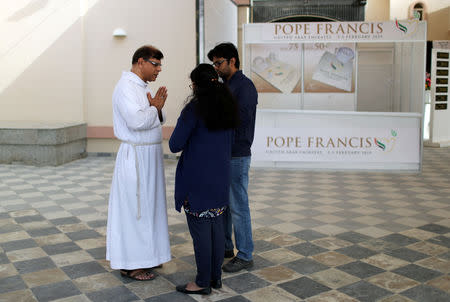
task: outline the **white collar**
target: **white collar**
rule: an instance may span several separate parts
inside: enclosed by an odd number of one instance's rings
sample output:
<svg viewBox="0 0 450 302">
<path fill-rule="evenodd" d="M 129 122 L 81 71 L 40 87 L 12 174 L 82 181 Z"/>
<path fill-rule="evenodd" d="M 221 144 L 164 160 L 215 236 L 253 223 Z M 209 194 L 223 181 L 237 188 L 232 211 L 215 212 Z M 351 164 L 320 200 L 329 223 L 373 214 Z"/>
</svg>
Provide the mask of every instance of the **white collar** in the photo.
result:
<svg viewBox="0 0 450 302">
<path fill-rule="evenodd" d="M 144 88 L 147 87 L 147 83 L 142 80 L 138 75 L 133 72 L 129 71 L 123 71 L 122 76 L 131 81 L 135 83 Z"/>
</svg>

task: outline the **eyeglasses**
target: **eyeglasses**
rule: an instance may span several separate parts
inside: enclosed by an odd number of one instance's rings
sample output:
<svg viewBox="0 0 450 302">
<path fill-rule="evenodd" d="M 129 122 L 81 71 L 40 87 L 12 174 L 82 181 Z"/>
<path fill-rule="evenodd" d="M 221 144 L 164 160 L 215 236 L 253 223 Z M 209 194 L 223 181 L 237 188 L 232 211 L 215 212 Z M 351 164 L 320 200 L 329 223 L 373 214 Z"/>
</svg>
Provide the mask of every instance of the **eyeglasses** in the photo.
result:
<svg viewBox="0 0 450 302">
<path fill-rule="evenodd" d="M 144 61 L 151 63 L 153 66 L 158 67 L 162 67 L 162 64 L 160 63 L 155 62 L 150 60 L 151 59 L 144 59 Z"/>
<path fill-rule="evenodd" d="M 212 63 L 213 67 L 218 67 L 225 61 L 227 61 L 227 59 L 223 59 L 219 61 L 217 61 Z"/>
<path fill-rule="evenodd" d="M 192 89 L 193 89 L 194 85 L 195 84 L 189 84 L 189 88 Z"/>
</svg>

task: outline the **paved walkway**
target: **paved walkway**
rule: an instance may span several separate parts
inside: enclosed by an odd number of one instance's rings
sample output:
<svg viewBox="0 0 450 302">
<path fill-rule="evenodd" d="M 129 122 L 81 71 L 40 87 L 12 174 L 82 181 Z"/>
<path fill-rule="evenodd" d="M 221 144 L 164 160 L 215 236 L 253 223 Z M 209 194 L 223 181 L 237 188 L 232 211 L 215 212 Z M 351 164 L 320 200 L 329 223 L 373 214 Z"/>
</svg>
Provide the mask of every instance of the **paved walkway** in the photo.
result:
<svg viewBox="0 0 450 302">
<path fill-rule="evenodd" d="M 158 278 L 148 282 L 131 282 L 110 269 L 105 257 L 105 237 L 108 194 L 114 162 L 112 158 L 91 157 L 57 167 L 35 167 L 15 165 L 0 165 L 0 301 L 250 301 L 341 301 L 379 301 L 388 302 L 419 301 L 450 301 L 450 148 L 435 149 L 425 148 L 422 174 L 302 171 L 252 169 L 249 187 L 255 243 L 255 265 L 251 270 L 223 276 L 224 287 L 207 297 L 186 296 L 175 291 L 175 286 L 194 279 L 195 269 L 192 245 L 183 214 L 176 212 L 173 207 L 173 193 L 175 161 L 166 160 L 168 209 L 173 260 L 157 270 Z"/>
</svg>

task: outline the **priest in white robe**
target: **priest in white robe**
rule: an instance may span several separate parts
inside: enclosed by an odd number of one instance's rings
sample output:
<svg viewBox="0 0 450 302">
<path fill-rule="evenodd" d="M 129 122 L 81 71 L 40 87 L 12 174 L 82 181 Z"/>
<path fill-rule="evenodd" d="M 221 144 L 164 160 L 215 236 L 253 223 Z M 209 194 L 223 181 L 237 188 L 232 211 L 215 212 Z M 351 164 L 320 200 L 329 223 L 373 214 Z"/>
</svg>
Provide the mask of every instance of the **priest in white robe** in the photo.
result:
<svg viewBox="0 0 450 302">
<path fill-rule="evenodd" d="M 150 269 L 171 260 L 166 203 L 165 179 L 162 144 L 162 134 L 161 125 L 166 121 L 162 109 L 168 96 L 166 87 L 160 87 L 156 94 L 152 94 L 147 87 L 147 82 L 155 81 L 161 69 L 161 61 L 163 54 L 153 46 L 143 46 L 137 50 L 133 56 L 131 71 L 123 73 L 114 90 L 112 101 L 113 105 L 113 114 L 114 134 L 122 142 L 118 151 L 115 166 L 110 193 L 108 213 L 106 257 L 113 269 L 120 269 L 121 275 L 137 280 L 152 280 L 155 276 Z"/>
</svg>

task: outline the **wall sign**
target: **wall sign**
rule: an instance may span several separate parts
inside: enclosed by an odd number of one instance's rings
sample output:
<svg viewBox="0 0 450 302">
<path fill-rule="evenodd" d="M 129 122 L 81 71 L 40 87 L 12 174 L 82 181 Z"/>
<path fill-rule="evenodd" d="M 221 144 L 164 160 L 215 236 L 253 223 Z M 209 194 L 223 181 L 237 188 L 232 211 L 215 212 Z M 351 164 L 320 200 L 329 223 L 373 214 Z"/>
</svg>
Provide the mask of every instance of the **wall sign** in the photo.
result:
<svg viewBox="0 0 450 302">
<path fill-rule="evenodd" d="M 375 128 L 310 128 L 304 129 L 282 128 L 257 128 L 252 149 L 254 160 L 269 161 L 317 161 L 321 162 L 332 161 L 357 162 L 385 162 L 408 163 L 419 162 L 419 153 L 412 150 L 419 150 L 419 128 L 399 128 L 392 124 L 390 128 L 383 127 Z"/>
<path fill-rule="evenodd" d="M 449 91 L 449 57 L 450 53 L 447 51 L 440 51 L 438 50 L 433 61 L 434 63 L 432 67 L 432 76 L 435 80 L 434 86 L 432 82 L 432 89 L 434 92 L 434 99 L 435 103 L 434 108 L 436 110 L 447 110 L 448 97 Z"/>
</svg>

